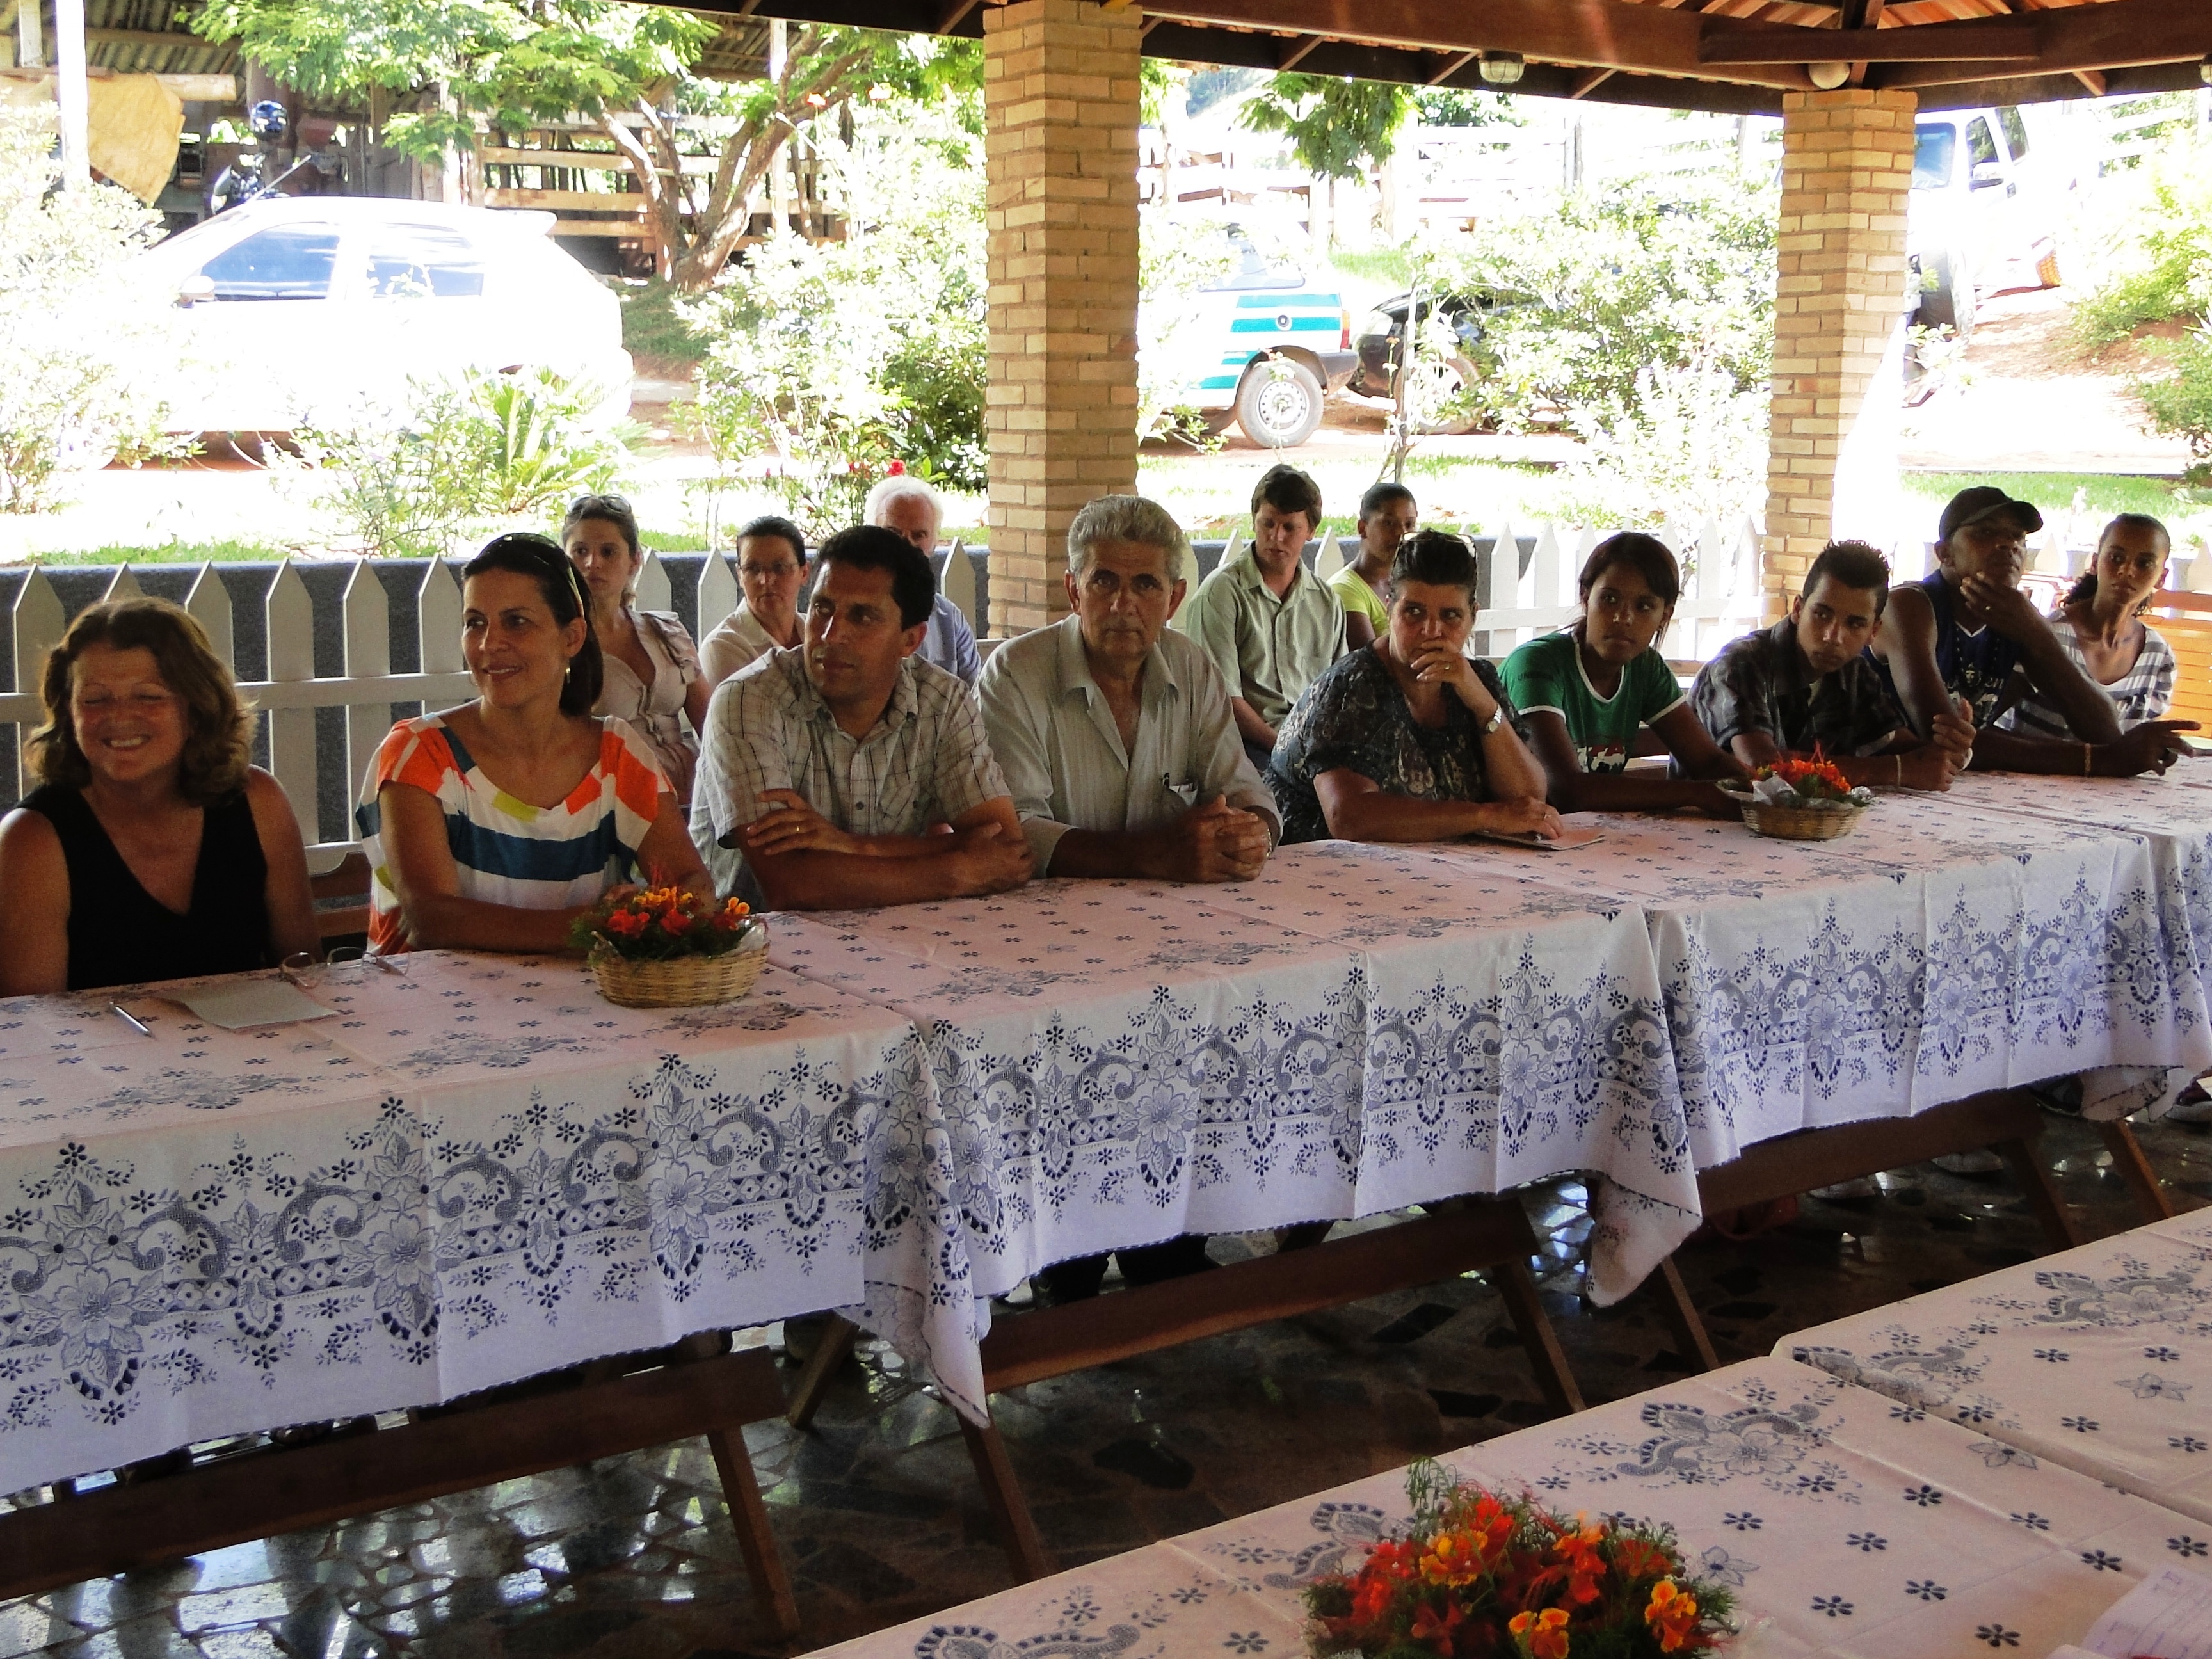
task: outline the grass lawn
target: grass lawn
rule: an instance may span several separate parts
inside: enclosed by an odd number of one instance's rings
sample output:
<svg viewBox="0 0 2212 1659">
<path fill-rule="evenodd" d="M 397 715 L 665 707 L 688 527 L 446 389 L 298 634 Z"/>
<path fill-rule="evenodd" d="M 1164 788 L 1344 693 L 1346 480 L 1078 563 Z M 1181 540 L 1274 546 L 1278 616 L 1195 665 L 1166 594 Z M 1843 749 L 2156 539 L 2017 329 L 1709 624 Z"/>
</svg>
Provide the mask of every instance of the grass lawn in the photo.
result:
<svg viewBox="0 0 2212 1659">
<path fill-rule="evenodd" d="M 1900 482 L 1907 494 L 1942 502 L 1962 489 L 1978 484 L 1995 485 L 2016 499 L 2028 501 L 2046 513 L 2072 509 L 2108 514 L 2131 512 L 2148 514 L 2172 522 L 2203 515 L 2212 506 L 2174 480 L 2142 476 L 2051 472 L 1988 473 L 1905 472 Z"/>
</svg>

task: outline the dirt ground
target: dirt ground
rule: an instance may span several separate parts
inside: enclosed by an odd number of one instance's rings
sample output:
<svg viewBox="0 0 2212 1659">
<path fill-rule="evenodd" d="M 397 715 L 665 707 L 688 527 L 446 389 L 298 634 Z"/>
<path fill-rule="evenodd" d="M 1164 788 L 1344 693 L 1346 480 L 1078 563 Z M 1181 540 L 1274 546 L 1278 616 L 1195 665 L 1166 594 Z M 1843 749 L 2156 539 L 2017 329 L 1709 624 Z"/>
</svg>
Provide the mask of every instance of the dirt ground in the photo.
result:
<svg viewBox="0 0 2212 1659">
<path fill-rule="evenodd" d="M 2073 344 L 2065 327 L 2074 297 L 2064 288 L 1998 295 L 1985 300 L 1966 354 L 1965 383 L 1948 387 L 1905 416 L 1900 463 L 1909 469 L 1951 471 L 2026 471 L 2118 472 L 2174 477 L 2188 465 L 2185 442 L 2147 431 L 2144 410 L 2130 387 L 2155 362 L 2138 348 L 2118 347 L 2091 362 Z"/>
</svg>

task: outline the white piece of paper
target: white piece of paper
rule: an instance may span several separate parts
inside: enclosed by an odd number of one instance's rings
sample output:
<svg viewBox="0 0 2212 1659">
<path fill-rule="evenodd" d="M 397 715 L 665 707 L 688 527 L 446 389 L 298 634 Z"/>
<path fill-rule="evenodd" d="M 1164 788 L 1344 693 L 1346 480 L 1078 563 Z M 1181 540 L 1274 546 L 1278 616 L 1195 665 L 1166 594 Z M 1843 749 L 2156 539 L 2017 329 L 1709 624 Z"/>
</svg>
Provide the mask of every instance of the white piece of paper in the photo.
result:
<svg viewBox="0 0 2212 1659">
<path fill-rule="evenodd" d="M 2212 1579 L 2168 1566 L 2144 1580 L 2100 1618 L 2083 1639 L 2084 1646 L 2107 1659 L 2212 1659 Z"/>
<path fill-rule="evenodd" d="M 335 1012 L 308 996 L 284 979 L 256 976 L 210 985 L 175 998 L 204 1022 L 229 1030 L 328 1018 Z"/>
</svg>

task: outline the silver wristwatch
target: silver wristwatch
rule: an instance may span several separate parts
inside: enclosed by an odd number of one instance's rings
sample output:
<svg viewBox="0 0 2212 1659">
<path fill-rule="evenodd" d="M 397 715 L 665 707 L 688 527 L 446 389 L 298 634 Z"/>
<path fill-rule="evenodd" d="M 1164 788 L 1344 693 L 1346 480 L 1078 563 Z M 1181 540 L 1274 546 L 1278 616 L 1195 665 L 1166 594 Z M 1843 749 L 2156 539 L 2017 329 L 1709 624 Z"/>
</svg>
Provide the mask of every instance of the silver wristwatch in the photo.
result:
<svg viewBox="0 0 2212 1659">
<path fill-rule="evenodd" d="M 1480 735 L 1486 737 L 1498 730 L 1505 722 L 1506 715 L 1504 707 L 1500 703 L 1494 710 L 1493 714 L 1481 727 Z"/>
</svg>

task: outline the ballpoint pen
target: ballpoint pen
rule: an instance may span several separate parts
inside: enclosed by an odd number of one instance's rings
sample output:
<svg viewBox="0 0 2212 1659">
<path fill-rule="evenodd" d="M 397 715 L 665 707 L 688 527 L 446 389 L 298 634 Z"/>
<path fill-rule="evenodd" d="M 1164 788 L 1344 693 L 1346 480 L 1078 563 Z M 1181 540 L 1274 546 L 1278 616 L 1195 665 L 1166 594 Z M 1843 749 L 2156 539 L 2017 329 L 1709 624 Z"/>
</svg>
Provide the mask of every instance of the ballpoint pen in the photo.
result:
<svg viewBox="0 0 2212 1659">
<path fill-rule="evenodd" d="M 153 1035 L 149 1026 L 141 1021 L 116 1002 L 111 1001 L 107 1006 L 110 1010 L 142 1035 L 149 1036 Z"/>
</svg>

